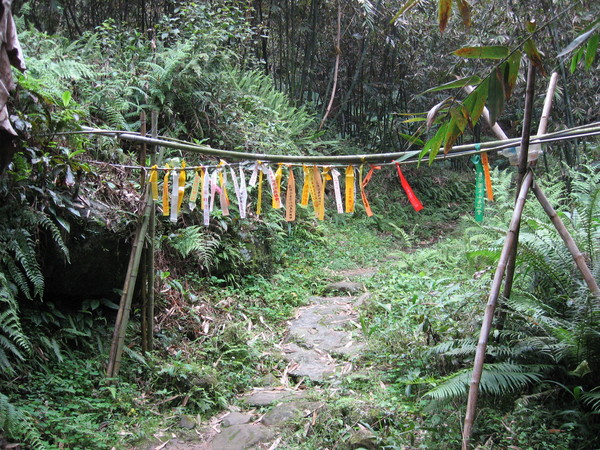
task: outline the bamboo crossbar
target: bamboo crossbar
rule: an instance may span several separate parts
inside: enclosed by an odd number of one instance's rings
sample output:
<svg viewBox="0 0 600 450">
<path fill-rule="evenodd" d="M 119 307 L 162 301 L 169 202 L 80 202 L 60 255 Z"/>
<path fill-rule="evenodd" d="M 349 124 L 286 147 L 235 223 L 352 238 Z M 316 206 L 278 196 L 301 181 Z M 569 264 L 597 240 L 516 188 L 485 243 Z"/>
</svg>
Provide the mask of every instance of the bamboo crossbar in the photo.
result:
<svg viewBox="0 0 600 450">
<path fill-rule="evenodd" d="M 125 141 L 141 143 L 218 157 L 239 160 L 248 160 L 270 162 L 301 163 L 340 163 L 351 164 L 392 162 L 397 159 L 409 157 L 413 158 L 418 151 L 409 151 L 372 154 L 350 155 L 281 155 L 258 153 L 250 153 L 219 149 L 204 145 L 183 142 L 163 137 L 151 138 L 135 133 L 89 128 L 83 128 L 81 133 L 110 136 Z M 600 121 L 591 124 L 546 134 L 532 136 L 530 143 L 535 144 L 540 144 L 600 135 Z M 459 156 L 468 154 L 514 147 L 520 145 L 521 137 L 511 139 L 491 141 L 474 144 L 467 144 L 454 146 L 447 155 L 440 154 L 435 159 L 441 159 Z M 418 162 L 418 157 L 410 160 L 401 161 L 400 163 L 413 163 Z"/>
</svg>

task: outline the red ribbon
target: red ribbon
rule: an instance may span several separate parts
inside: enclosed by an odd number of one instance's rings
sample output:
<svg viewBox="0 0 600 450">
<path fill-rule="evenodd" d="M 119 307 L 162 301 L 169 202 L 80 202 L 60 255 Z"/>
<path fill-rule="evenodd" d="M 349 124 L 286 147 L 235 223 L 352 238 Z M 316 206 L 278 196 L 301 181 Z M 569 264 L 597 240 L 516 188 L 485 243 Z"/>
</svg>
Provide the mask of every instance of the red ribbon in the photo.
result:
<svg viewBox="0 0 600 450">
<path fill-rule="evenodd" d="M 399 177 L 401 185 L 406 193 L 409 201 L 413 207 L 417 212 L 424 208 L 419 199 L 417 198 L 408 182 L 401 171 L 400 164 L 396 163 L 397 170 Z"/>
</svg>

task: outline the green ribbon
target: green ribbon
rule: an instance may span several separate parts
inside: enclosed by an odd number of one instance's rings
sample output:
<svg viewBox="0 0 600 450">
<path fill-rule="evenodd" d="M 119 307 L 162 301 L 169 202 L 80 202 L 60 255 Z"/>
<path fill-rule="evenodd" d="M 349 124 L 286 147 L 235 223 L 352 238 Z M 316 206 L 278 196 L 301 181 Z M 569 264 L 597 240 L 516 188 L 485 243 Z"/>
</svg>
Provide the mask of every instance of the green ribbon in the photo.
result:
<svg viewBox="0 0 600 450">
<path fill-rule="evenodd" d="M 474 210 L 475 220 L 480 223 L 484 220 L 484 194 L 485 190 L 484 183 L 484 173 L 483 166 L 481 160 L 481 156 L 478 154 L 471 157 L 471 162 L 475 165 L 476 173 L 475 195 L 475 199 Z"/>
</svg>

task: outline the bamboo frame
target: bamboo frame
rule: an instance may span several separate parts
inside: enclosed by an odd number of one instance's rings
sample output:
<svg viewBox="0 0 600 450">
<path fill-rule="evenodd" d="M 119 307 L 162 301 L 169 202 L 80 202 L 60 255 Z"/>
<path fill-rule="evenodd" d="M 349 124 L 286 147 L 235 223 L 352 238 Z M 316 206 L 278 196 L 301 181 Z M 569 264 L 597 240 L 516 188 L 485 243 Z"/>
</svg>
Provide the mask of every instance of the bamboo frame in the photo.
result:
<svg viewBox="0 0 600 450">
<path fill-rule="evenodd" d="M 473 366 L 473 372 L 469 389 L 468 399 L 463 431 L 463 435 L 462 450 L 468 450 L 475 416 L 480 383 L 489 334 L 492 324 L 493 316 L 499 296 L 501 285 L 509 259 L 516 246 L 518 230 L 526 197 L 533 180 L 533 174 L 530 170 L 524 178 L 516 202 L 514 211 L 494 277 L 485 311 Z"/>
<path fill-rule="evenodd" d="M 150 190 L 150 186 L 147 182 L 144 199 L 145 205 L 144 212 L 138 224 L 133 244 L 121 299 L 114 330 L 107 370 L 107 378 L 114 378 L 118 375 L 127 326 L 129 318 L 134 290 L 138 274 L 141 256 L 146 235 L 148 228 L 153 202 Z"/>
<path fill-rule="evenodd" d="M 585 258 L 577 246 L 567 229 L 543 192 L 535 182 L 531 188 L 539 202 L 559 233 L 572 256 L 576 264 L 591 292 L 600 300 L 600 289 L 594 277 L 586 263 Z"/>
<path fill-rule="evenodd" d="M 141 137 L 139 134 L 114 130 L 105 130 L 83 127 L 81 132 L 67 132 L 61 134 L 93 134 L 111 136 L 121 140 L 132 142 L 145 142 L 149 144 L 162 147 L 161 152 L 166 148 L 175 149 L 217 157 L 238 160 L 261 161 L 266 162 L 340 164 L 384 163 L 418 154 L 413 151 L 394 152 L 377 154 L 345 155 L 316 156 L 292 155 L 279 155 L 242 152 L 218 149 L 203 145 L 183 142 L 164 137 L 156 138 Z M 596 135 L 600 134 L 600 121 L 586 125 L 543 135 L 531 136 L 532 143 L 554 142 Z M 435 159 L 446 159 L 457 153 L 468 154 L 511 147 L 519 143 L 520 138 L 511 138 L 513 139 L 484 142 L 477 144 L 467 144 L 454 146 L 448 155 L 439 155 Z M 420 162 L 417 158 L 410 163 Z M 400 161 L 401 165 L 408 161 Z"/>
</svg>

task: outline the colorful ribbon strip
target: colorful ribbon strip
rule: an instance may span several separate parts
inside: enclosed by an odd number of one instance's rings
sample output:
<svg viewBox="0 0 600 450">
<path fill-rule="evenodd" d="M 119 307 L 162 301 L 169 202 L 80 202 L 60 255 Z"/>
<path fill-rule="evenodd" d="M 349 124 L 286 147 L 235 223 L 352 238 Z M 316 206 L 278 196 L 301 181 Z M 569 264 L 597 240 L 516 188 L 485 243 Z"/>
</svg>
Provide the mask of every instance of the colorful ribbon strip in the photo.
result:
<svg viewBox="0 0 600 450">
<path fill-rule="evenodd" d="M 346 168 L 345 175 L 345 213 L 354 213 L 355 209 L 355 180 L 354 167 L 350 165 Z"/>
<path fill-rule="evenodd" d="M 291 222 L 295 220 L 296 216 L 296 190 L 294 173 L 292 168 L 290 166 L 289 171 L 286 196 L 286 221 Z"/>
<path fill-rule="evenodd" d="M 402 188 L 403 188 L 407 196 L 409 201 L 413 207 L 417 212 L 423 209 L 423 206 L 419 199 L 417 198 L 408 182 L 403 174 L 399 163 L 396 163 L 397 170 Z"/>
<path fill-rule="evenodd" d="M 482 164 L 480 155 L 475 155 L 471 157 L 471 162 L 475 165 L 476 173 L 475 198 L 474 210 L 475 220 L 480 223 L 484 220 L 484 172 Z"/>
</svg>

